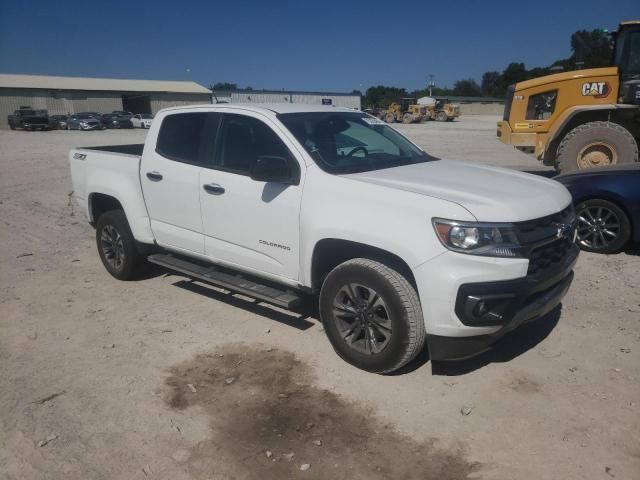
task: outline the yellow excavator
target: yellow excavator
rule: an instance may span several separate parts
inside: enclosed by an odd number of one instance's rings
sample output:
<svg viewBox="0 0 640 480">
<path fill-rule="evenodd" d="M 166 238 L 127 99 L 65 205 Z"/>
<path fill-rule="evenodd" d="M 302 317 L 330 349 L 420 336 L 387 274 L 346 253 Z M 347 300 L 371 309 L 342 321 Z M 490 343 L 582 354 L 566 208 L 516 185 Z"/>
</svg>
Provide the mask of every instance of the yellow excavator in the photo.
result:
<svg viewBox="0 0 640 480">
<path fill-rule="evenodd" d="M 640 20 L 621 22 L 618 29 L 613 35 L 613 55 L 612 66 L 558 73 L 521 82 L 509 87 L 506 98 L 503 121 L 498 122 L 497 137 L 504 143 L 535 154 L 536 158 L 545 164 L 555 166 L 558 171 L 566 172 L 610 165 L 634 163 L 639 161 L 638 146 L 640 139 Z"/>
</svg>

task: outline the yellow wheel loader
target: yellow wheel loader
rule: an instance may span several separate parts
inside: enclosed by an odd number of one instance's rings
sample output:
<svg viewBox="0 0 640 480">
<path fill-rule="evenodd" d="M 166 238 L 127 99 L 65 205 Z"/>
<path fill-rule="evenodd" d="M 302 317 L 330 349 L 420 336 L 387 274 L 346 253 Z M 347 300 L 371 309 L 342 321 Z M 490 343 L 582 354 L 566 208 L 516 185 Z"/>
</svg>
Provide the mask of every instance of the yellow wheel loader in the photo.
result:
<svg viewBox="0 0 640 480">
<path fill-rule="evenodd" d="M 400 100 L 391 103 L 387 109 L 381 112 L 379 117 L 388 123 L 401 122 L 407 124 L 421 121 L 426 114 L 426 108 L 421 105 L 417 105 L 414 98 L 401 98 Z"/>
<path fill-rule="evenodd" d="M 614 35 L 613 66 L 558 73 L 521 82 L 509 87 L 506 98 L 503 121 L 498 122 L 497 135 L 502 142 L 528 152 L 533 152 L 538 160 L 563 172 L 613 165 L 638 162 L 638 144 L 640 140 L 640 20 L 621 23 Z"/>
</svg>

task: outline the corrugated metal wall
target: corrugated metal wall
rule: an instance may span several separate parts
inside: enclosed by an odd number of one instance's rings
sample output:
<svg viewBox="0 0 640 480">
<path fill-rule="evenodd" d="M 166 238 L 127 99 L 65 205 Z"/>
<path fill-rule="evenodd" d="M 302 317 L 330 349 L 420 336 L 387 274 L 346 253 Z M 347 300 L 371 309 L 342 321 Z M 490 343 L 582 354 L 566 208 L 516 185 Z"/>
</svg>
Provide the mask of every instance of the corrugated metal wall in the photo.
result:
<svg viewBox="0 0 640 480">
<path fill-rule="evenodd" d="M 199 104 L 211 104 L 211 96 L 208 94 L 193 94 L 171 93 L 154 93 L 150 95 L 152 113 L 155 114 L 159 110 L 166 108 L 186 105 Z"/>
<path fill-rule="evenodd" d="M 51 115 L 84 112 L 88 111 L 104 113 L 123 109 L 122 94 L 127 92 L 96 92 L 74 91 L 52 91 L 32 89 L 0 89 L 0 128 L 7 128 L 7 117 L 22 106 L 27 106 L 37 109 L 47 109 Z M 193 104 L 201 104 L 210 103 L 210 96 L 206 94 L 159 93 L 149 93 L 152 114 L 163 108 Z"/>
<path fill-rule="evenodd" d="M 330 99 L 332 103 L 331 104 L 336 106 L 357 109 L 361 109 L 360 100 L 360 96 L 356 95 L 351 96 L 341 95 L 334 95 L 336 96 L 329 95 L 307 94 L 294 93 L 292 96 L 293 103 L 316 104 L 322 104 L 322 99 Z"/>
<path fill-rule="evenodd" d="M 229 94 L 221 93 L 217 95 L 219 101 L 227 101 L 231 103 L 291 103 L 314 104 L 322 104 L 323 99 L 330 99 L 332 105 L 349 108 L 360 109 L 360 96 L 356 95 L 342 95 L 302 93 L 289 92 L 285 91 L 279 92 L 263 92 L 256 91 L 252 92 L 233 92 Z"/>
</svg>

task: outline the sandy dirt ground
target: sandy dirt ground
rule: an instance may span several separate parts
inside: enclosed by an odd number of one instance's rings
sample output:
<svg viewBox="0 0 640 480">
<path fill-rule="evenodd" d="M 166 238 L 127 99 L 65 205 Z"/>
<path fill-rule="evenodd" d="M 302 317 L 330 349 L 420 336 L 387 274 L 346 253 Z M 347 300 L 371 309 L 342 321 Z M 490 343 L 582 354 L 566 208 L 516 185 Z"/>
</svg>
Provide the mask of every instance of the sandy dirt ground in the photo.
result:
<svg viewBox="0 0 640 480">
<path fill-rule="evenodd" d="M 640 258 L 637 249 L 610 256 L 580 254 L 575 281 L 561 308 L 538 322 L 516 332 L 493 351 L 463 363 L 432 365 L 425 354 L 399 375 L 387 376 L 368 374 L 346 364 L 333 353 L 314 312 L 287 312 L 155 269 L 139 282 L 120 282 L 107 275 L 96 253 L 93 230 L 67 199 L 71 188 L 66 153 L 74 146 L 143 142 L 145 131 L 41 132 L 0 131 L 0 480 L 47 479 L 345 479 L 640 479 Z M 433 123 L 397 127 L 437 155 L 529 170 L 541 169 L 534 160 L 495 140 L 495 117 L 468 117 L 450 125 Z"/>
</svg>

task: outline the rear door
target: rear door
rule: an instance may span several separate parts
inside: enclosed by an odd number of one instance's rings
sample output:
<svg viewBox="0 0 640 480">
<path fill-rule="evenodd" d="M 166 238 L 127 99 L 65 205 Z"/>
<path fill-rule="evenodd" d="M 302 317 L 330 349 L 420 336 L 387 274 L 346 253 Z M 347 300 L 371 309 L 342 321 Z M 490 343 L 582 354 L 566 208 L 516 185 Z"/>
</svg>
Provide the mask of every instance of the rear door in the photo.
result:
<svg viewBox="0 0 640 480">
<path fill-rule="evenodd" d="M 152 230 L 157 241 L 160 245 L 193 253 L 204 254 L 204 241 L 200 203 L 200 184 L 199 179 L 203 157 L 204 142 L 207 122 L 211 114 L 204 112 L 178 112 L 164 116 L 159 130 L 156 146 L 145 146 L 140 175 L 143 192 L 149 215 Z"/>
<path fill-rule="evenodd" d="M 290 141 L 274 131 L 278 128 L 270 119 L 248 111 L 242 114 L 224 113 L 217 137 L 214 158 L 202 169 L 200 179 L 200 192 L 206 255 L 211 259 L 289 280 L 297 280 L 299 272 L 299 221 L 302 180 L 296 185 L 255 181 L 249 177 L 258 156 L 279 156 L 287 158 L 296 172 L 300 172 L 300 164 L 293 154 Z"/>
</svg>

